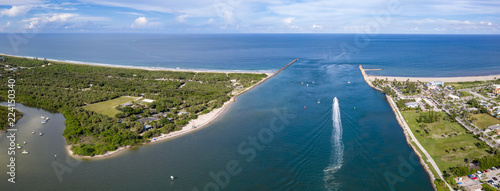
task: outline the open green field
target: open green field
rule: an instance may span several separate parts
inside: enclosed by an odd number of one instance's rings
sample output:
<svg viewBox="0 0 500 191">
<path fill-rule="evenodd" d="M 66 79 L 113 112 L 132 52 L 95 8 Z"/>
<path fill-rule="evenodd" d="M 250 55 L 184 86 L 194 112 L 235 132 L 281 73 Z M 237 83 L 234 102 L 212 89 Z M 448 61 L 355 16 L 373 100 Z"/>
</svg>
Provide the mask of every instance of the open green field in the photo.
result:
<svg viewBox="0 0 500 191">
<path fill-rule="evenodd" d="M 472 116 L 478 119 L 475 123 L 476 126 L 482 129 L 484 129 L 488 127 L 489 126 L 493 125 L 500 124 L 500 120 L 497 119 L 487 114 L 482 113 L 484 114 L 476 114 Z"/>
<path fill-rule="evenodd" d="M 117 106 L 132 101 L 138 98 L 136 97 L 127 97 L 123 96 L 118 98 L 110 100 L 92 104 L 84 106 L 82 107 L 85 109 L 99 113 L 110 117 L 114 117 L 114 116 L 121 111 L 118 110 L 114 108 Z"/>
<path fill-rule="evenodd" d="M 446 81 L 445 86 L 451 86 L 455 88 L 455 89 L 459 89 L 475 87 L 483 85 L 485 85 L 489 82 L 483 81 L 475 81 L 473 82 L 447 82 Z"/>
<path fill-rule="evenodd" d="M 424 123 L 428 126 L 424 128 L 416 121 L 420 114 L 415 111 L 404 111 L 402 114 L 413 133 L 422 145 L 436 162 L 441 171 L 446 170 L 450 167 L 461 164 L 465 164 L 463 159 L 467 158 L 471 160 L 474 158 L 479 158 L 488 154 L 485 149 L 478 149 L 474 143 L 481 142 L 472 136 L 472 134 L 467 134 L 464 128 L 457 123 L 443 120 L 442 116 L 439 122 L 429 123 Z M 447 114 L 440 112 L 438 112 L 443 116 Z"/>
</svg>

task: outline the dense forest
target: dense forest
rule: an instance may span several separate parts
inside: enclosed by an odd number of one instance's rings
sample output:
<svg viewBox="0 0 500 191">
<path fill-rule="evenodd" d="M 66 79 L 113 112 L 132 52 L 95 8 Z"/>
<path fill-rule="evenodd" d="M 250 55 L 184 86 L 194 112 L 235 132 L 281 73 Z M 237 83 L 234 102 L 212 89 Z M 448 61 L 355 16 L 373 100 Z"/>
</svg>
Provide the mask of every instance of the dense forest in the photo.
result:
<svg viewBox="0 0 500 191">
<path fill-rule="evenodd" d="M 49 61 L 42 59 L 31 59 L 5 56 L 1 62 L 3 67 L 0 73 L 3 77 L 10 76 L 16 78 L 16 102 L 53 111 L 61 112 L 66 119 L 65 124 L 64 136 L 75 154 L 89 156 L 97 155 L 114 150 L 120 146 L 133 145 L 148 141 L 148 138 L 180 129 L 191 119 L 195 119 L 198 115 L 207 113 L 215 108 L 221 107 L 224 102 L 228 101 L 239 86 L 246 88 L 256 83 L 267 76 L 266 74 L 227 73 L 209 73 L 158 71 L 72 64 Z M 113 99 L 121 96 L 131 96 L 148 98 L 156 101 L 136 108 L 119 107 L 120 113 L 115 116 L 111 117 L 83 109 L 82 106 Z M 165 112 L 169 119 L 161 119 L 151 122 L 153 129 L 145 132 L 142 123 L 137 120 L 142 116 L 149 116 L 159 112 Z M 7 87 L 7 81 L 0 86 L 0 97 L 6 99 Z M 178 115 L 179 112 L 188 112 L 188 115 Z"/>
</svg>

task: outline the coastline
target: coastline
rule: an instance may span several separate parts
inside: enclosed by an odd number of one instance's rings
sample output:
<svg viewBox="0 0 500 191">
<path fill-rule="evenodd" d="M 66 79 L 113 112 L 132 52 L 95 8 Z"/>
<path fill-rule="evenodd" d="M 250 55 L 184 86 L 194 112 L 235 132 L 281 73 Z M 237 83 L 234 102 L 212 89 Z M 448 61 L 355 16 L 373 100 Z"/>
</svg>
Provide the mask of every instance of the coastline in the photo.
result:
<svg viewBox="0 0 500 191">
<path fill-rule="evenodd" d="M 236 97 L 243 94 L 261 84 L 276 75 L 290 65 L 297 61 L 299 59 L 295 59 L 289 63 L 279 70 L 273 73 L 266 73 L 267 77 L 264 78 L 258 82 L 237 93 L 229 100 L 224 103 L 222 107 L 214 109 L 208 113 L 201 115 L 196 119 L 190 120 L 186 126 L 182 127 L 182 129 L 178 131 L 173 132 L 166 134 L 162 134 L 157 137 L 150 138 L 148 142 L 142 143 L 140 146 L 152 143 L 154 143 L 179 137 L 193 132 L 197 130 L 205 127 L 214 121 L 228 108 L 230 104 L 236 101 Z M 75 158 L 95 159 L 106 158 L 114 155 L 120 152 L 132 147 L 133 146 L 125 146 L 117 148 L 117 150 L 107 152 L 101 155 L 89 156 L 74 155 L 71 149 L 71 145 L 68 145 L 65 147 L 69 155 Z"/>
<path fill-rule="evenodd" d="M 436 81 L 449 82 L 461 82 L 482 81 L 486 81 L 500 79 L 500 74 L 496 75 L 478 76 L 470 76 L 448 77 L 411 77 L 389 76 L 368 75 L 365 71 L 376 70 L 380 70 L 378 69 L 363 69 L 362 65 L 358 65 L 364 77 L 368 84 L 372 87 L 371 82 L 367 81 L 378 79 L 386 79 L 386 78 L 391 81 L 395 79 L 397 80 L 395 81 L 405 81 L 409 80 L 411 82 L 418 82 L 416 81 L 425 82 L 432 82 Z"/>
<path fill-rule="evenodd" d="M 221 70 L 199 69 L 193 69 L 171 68 L 155 67 L 141 66 L 137 66 L 119 65 L 100 63 L 80 61 L 66 60 L 50 59 L 48 58 L 45 60 L 57 63 L 65 63 L 82 65 L 97 66 L 107 67 L 114 68 L 135 69 L 153 71 L 162 71 L 185 72 L 193 72 L 198 73 L 202 72 L 211 73 L 242 73 L 259 74 L 264 73 L 270 75 L 276 72 L 273 70 Z M 36 57 L 26 56 L 10 55 L 8 54 L 0 53 L 0 55 L 21 58 L 33 59 Z"/>
<path fill-rule="evenodd" d="M 426 156 L 427 160 L 432 166 L 438 175 L 440 179 L 442 179 L 450 190 L 453 190 L 449 184 L 445 180 L 439 168 L 435 162 L 425 149 L 419 142 L 414 135 L 404 119 L 401 113 L 397 107 L 392 97 L 386 94 L 387 103 L 388 102 L 395 116 L 398 123 L 402 129 L 404 133 L 407 144 L 414 150 L 415 154 L 419 157 L 419 161 L 429 176 L 431 183 L 436 191 L 436 186 L 434 182 L 436 178 L 428 165 L 424 160 L 422 154 Z M 381 89 L 374 86 L 373 85 L 370 80 L 370 76 L 366 74 L 364 69 L 363 69 L 362 65 L 358 65 L 360 70 L 366 83 L 371 87 L 377 90 L 382 91 Z M 376 78 L 372 78 L 373 81 Z M 407 78 L 406 79 L 401 81 L 405 81 Z"/>
</svg>

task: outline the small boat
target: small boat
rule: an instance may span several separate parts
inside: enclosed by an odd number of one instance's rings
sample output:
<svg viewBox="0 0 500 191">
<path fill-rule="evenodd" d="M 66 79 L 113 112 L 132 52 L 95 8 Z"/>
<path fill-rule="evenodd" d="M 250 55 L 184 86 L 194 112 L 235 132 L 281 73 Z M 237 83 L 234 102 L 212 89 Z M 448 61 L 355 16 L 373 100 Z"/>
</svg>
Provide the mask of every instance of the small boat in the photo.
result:
<svg viewBox="0 0 500 191">
<path fill-rule="evenodd" d="M 316 102 L 319 104 L 320 104 L 320 101 Z"/>
<path fill-rule="evenodd" d="M 356 107 L 354 107 L 354 110 L 356 110 Z"/>
<path fill-rule="evenodd" d="M 32 134 L 35 134 L 35 132 L 32 132 Z"/>
<path fill-rule="evenodd" d="M 311 83 L 314 84 L 314 81 Z"/>
<path fill-rule="evenodd" d="M 308 86 L 309 86 L 309 84 L 305 85 Z"/>
<path fill-rule="evenodd" d="M 350 81 L 348 81 L 348 84 L 350 84 Z"/>
<path fill-rule="evenodd" d="M 40 117 L 43 119 L 46 117 L 42 116 Z"/>
<path fill-rule="evenodd" d="M 176 178 L 174 176 L 170 176 L 171 180 L 174 180 Z"/>
<path fill-rule="evenodd" d="M 19 145 L 17 145 L 17 148 L 19 149 L 23 148 Z"/>
<path fill-rule="evenodd" d="M 48 121 L 44 120 L 40 123 L 44 124 Z"/>
<path fill-rule="evenodd" d="M 41 132 L 40 131 L 39 136 L 42 136 L 44 134 Z"/>
<path fill-rule="evenodd" d="M 28 153 L 25 149 L 24 151 L 23 149 L 22 154 L 28 154 Z"/>
<path fill-rule="evenodd" d="M 306 106 L 304 106 L 304 109 L 306 109 Z"/>
<path fill-rule="evenodd" d="M 303 82 L 300 83 L 303 84 Z"/>
<path fill-rule="evenodd" d="M 26 141 L 24 141 L 24 145 L 26 145 Z"/>
<path fill-rule="evenodd" d="M 48 121 L 48 120 L 51 118 L 47 117 L 44 119 Z"/>
</svg>

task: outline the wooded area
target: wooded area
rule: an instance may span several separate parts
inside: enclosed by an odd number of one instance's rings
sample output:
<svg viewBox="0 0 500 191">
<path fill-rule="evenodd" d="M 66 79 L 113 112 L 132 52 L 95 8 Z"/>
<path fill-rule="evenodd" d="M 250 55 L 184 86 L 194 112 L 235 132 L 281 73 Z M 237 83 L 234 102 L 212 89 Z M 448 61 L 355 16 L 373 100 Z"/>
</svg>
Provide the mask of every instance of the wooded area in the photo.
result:
<svg viewBox="0 0 500 191">
<path fill-rule="evenodd" d="M 114 150 L 121 146 L 138 144 L 146 141 L 151 137 L 181 129 L 191 119 L 195 119 L 199 115 L 220 107 L 231 98 L 233 90 L 238 86 L 249 87 L 267 76 L 266 74 L 214 73 L 179 72 L 167 71 L 155 71 L 62 63 L 37 59 L 32 59 L 4 56 L 4 60 L 0 60 L 4 67 L 0 72 L 3 77 L 11 76 L 16 79 L 16 101 L 25 105 L 37 107 L 47 110 L 60 112 L 66 117 L 64 136 L 69 144 L 73 144 L 72 150 L 75 154 L 89 156 L 97 155 Z M 81 106 L 117 98 L 121 96 L 131 96 L 148 98 L 157 101 L 147 104 L 135 104 L 133 109 L 120 106 L 121 111 L 114 118 L 91 111 L 85 110 Z M 144 133 L 143 122 L 137 121 L 142 117 L 147 117 L 160 113 L 165 113 L 166 117 L 160 115 L 158 120 L 146 123 L 154 127 L 150 130 Z M 0 99 L 5 100 L 7 91 L 7 82 L 0 86 Z M 188 112 L 188 115 L 178 115 L 179 112 Z"/>
</svg>

